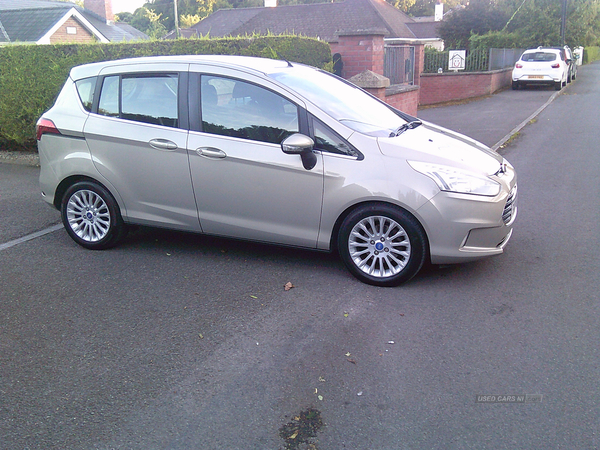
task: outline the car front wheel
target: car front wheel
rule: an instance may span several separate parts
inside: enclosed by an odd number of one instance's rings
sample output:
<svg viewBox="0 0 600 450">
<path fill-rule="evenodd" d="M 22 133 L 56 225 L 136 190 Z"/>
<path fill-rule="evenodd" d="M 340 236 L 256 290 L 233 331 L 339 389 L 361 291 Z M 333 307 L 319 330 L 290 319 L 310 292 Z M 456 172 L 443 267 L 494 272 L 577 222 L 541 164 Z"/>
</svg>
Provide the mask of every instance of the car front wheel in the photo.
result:
<svg viewBox="0 0 600 450">
<path fill-rule="evenodd" d="M 118 206 L 111 194 L 103 187 L 92 181 L 83 181 L 74 184 L 66 191 L 61 203 L 61 213 L 63 224 L 71 238 L 80 245 L 86 248 L 96 250 L 106 249 L 114 246 L 126 235 L 126 227 L 122 220 Z"/>
<path fill-rule="evenodd" d="M 399 208 L 389 205 L 367 205 L 352 211 L 343 221 L 338 236 L 338 249 L 341 258 L 348 269 L 358 279 L 366 283 L 378 286 L 395 286 L 407 281 L 417 274 L 425 262 L 427 251 L 427 240 L 423 229 L 415 218 Z"/>
</svg>

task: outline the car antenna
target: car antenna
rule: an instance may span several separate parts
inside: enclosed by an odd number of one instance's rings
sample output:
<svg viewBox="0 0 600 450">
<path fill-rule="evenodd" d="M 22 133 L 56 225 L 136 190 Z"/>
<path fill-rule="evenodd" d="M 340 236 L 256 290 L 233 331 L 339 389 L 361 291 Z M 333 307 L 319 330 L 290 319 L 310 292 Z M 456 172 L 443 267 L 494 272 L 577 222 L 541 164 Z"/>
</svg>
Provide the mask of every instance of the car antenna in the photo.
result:
<svg viewBox="0 0 600 450">
<path fill-rule="evenodd" d="M 288 60 L 280 56 L 280 55 L 275 49 L 275 53 L 278 59 L 282 60 L 288 64 L 288 67 L 293 67 L 292 63 Z"/>
</svg>

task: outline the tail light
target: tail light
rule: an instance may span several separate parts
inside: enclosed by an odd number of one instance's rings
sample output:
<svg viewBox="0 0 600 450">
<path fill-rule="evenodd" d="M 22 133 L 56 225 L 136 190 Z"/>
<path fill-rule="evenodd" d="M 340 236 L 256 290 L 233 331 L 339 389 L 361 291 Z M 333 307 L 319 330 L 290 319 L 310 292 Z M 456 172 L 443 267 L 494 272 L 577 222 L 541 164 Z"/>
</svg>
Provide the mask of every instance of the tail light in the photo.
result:
<svg viewBox="0 0 600 450">
<path fill-rule="evenodd" d="M 556 63 L 551 66 L 551 67 L 555 69 L 560 68 L 560 64 L 558 63 Z"/>
<path fill-rule="evenodd" d="M 55 125 L 50 119 L 40 118 L 36 125 L 36 138 L 39 142 L 43 134 L 61 134 Z"/>
<path fill-rule="evenodd" d="M 523 65 L 518 63 L 517 63 L 515 67 L 519 69 L 523 68 Z"/>
</svg>

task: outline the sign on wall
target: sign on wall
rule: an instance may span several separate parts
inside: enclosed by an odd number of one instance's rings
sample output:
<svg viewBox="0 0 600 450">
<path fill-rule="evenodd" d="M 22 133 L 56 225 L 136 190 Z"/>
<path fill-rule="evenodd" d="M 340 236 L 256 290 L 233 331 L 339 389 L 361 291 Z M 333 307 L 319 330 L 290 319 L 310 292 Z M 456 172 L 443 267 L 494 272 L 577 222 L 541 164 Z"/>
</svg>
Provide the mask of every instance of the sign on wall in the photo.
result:
<svg viewBox="0 0 600 450">
<path fill-rule="evenodd" d="M 454 70 L 456 71 L 461 70 L 465 70 L 466 66 L 466 50 L 449 50 L 449 70 Z"/>
</svg>

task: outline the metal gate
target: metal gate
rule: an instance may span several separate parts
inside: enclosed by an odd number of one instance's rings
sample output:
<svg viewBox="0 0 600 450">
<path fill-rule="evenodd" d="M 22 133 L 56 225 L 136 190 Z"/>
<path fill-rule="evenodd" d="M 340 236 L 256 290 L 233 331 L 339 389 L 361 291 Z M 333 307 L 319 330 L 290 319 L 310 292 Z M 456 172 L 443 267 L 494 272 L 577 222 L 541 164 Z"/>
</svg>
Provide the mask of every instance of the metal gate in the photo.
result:
<svg viewBox="0 0 600 450">
<path fill-rule="evenodd" d="M 414 71 L 415 47 L 403 45 L 385 45 L 384 64 L 384 76 L 390 79 L 390 84 L 393 85 L 401 84 L 410 85 L 414 84 Z"/>
</svg>

